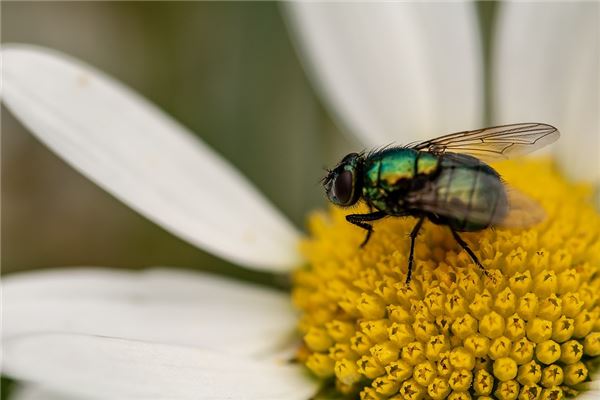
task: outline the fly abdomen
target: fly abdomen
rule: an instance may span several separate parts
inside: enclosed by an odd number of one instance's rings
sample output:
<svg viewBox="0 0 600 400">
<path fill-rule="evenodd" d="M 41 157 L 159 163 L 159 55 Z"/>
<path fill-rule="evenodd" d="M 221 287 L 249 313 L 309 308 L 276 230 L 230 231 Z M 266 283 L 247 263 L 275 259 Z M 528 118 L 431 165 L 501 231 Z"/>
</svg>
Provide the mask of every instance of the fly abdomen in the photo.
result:
<svg viewBox="0 0 600 400">
<path fill-rule="evenodd" d="M 433 193 L 424 198 L 424 209 L 435 214 L 440 223 L 446 224 L 458 231 L 477 231 L 499 222 L 506 215 L 508 208 L 507 198 L 504 186 L 495 170 L 474 158 L 469 156 L 450 154 L 445 154 L 442 158 L 440 171 L 431 188 Z"/>
</svg>

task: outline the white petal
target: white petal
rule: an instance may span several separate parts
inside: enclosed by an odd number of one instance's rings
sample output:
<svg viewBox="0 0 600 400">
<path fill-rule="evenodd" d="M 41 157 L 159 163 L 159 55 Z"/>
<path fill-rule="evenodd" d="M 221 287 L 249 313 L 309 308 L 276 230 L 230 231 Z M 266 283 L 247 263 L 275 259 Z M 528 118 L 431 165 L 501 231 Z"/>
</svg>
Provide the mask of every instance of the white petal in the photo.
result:
<svg viewBox="0 0 600 400">
<path fill-rule="evenodd" d="M 577 389 L 582 391 L 587 390 L 595 390 L 600 391 L 600 372 L 598 372 L 597 369 L 600 365 L 600 364 L 596 358 L 595 361 L 592 367 L 592 371 L 596 371 L 595 373 L 592 373 L 590 377 L 591 381 L 582 383 L 577 386 Z"/>
<path fill-rule="evenodd" d="M 32 385 L 20 385 L 12 390 L 10 396 L 8 400 L 85 400 L 82 397 L 53 392 L 41 387 Z"/>
<path fill-rule="evenodd" d="M 596 400 L 600 399 L 600 390 L 588 390 L 590 391 L 581 392 L 578 397 L 577 395 L 577 400 Z"/>
<path fill-rule="evenodd" d="M 600 399 L 600 391 L 596 390 L 592 391 L 587 391 L 583 392 L 575 398 L 578 400 L 596 400 Z"/>
<path fill-rule="evenodd" d="M 4 372 L 9 376 L 60 391 L 90 398 L 109 399 L 300 399 L 306 400 L 314 392 L 315 386 L 304 374 L 302 368 L 296 365 L 255 361 L 240 357 L 228 356 L 196 348 L 172 346 L 96 336 L 54 334 L 43 334 L 17 337 L 3 342 L 4 360 Z"/>
<path fill-rule="evenodd" d="M 298 2 L 288 3 L 291 28 L 296 34 L 301 55 L 308 58 L 307 68 L 321 94 L 345 127 L 367 145 L 380 145 L 395 141 L 403 142 L 432 137 L 446 132 L 481 127 L 483 104 L 482 69 L 476 16 L 473 4 L 466 2 L 440 3 L 394 2 Z"/>
<path fill-rule="evenodd" d="M 502 4 L 497 27 L 498 34 L 495 45 L 494 82 L 497 123 L 536 121 L 553 124 L 561 130 L 562 136 L 554 147 L 566 172 L 573 178 L 592 180 L 600 180 L 600 128 L 598 116 L 599 102 L 600 41 L 598 40 L 600 23 L 599 2 L 507 2 Z"/>
<path fill-rule="evenodd" d="M 591 381 L 580 384 L 576 386 L 576 389 L 582 393 L 576 398 L 579 400 L 596 400 L 600 399 L 600 373 L 596 372 L 590 376 Z M 596 359 L 596 361 L 592 367 L 592 371 L 596 371 L 599 365 Z"/>
<path fill-rule="evenodd" d="M 73 333 L 117 337 L 170 344 L 195 346 L 231 354 L 261 357 L 269 357 L 286 349 L 293 339 L 296 317 L 287 294 L 263 287 L 240 283 L 206 274 L 168 269 L 157 269 L 144 272 L 130 272 L 96 268 L 87 268 L 18 274 L 3 278 L 3 307 L 4 337 L 44 332 Z"/>
<path fill-rule="evenodd" d="M 259 269 L 286 270 L 297 264 L 299 257 L 296 250 L 297 232 L 241 174 L 183 127 L 126 87 L 81 62 L 47 49 L 23 46 L 6 46 L 2 48 L 3 68 L 3 100 L 10 110 L 44 143 L 73 166 L 106 190 L 148 218 L 188 241 L 233 262 Z"/>
</svg>

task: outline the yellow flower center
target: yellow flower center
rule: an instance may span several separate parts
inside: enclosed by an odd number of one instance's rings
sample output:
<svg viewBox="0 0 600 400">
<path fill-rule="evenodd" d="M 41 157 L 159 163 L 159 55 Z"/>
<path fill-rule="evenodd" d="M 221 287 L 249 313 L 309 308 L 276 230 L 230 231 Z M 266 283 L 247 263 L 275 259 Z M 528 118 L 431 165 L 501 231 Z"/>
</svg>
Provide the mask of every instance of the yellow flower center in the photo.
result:
<svg viewBox="0 0 600 400">
<path fill-rule="evenodd" d="M 506 399 L 559 399 L 588 377 L 587 361 L 600 352 L 600 218 L 590 201 L 591 188 L 566 182 L 548 160 L 504 162 L 495 166 L 506 181 L 537 200 L 548 214 L 545 221 L 528 229 L 489 229 L 474 233 L 465 233 L 464 237 L 491 275 L 486 278 L 453 239 L 448 228 L 426 223 L 417 241 L 412 282 L 405 286 L 410 231 L 417 220 L 409 218 L 388 218 L 374 223 L 375 233 L 365 248 L 358 248 L 366 232 L 345 221 L 347 211 L 336 209 L 312 215 L 309 222 L 311 236 L 302 242 L 301 249 L 309 264 L 294 274 L 293 301 L 302 313 L 299 325 L 305 343 L 298 356 L 314 374 L 321 378 L 333 378 L 338 392 L 363 399 L 468 399 L 472 397 Z"/>
</svg>

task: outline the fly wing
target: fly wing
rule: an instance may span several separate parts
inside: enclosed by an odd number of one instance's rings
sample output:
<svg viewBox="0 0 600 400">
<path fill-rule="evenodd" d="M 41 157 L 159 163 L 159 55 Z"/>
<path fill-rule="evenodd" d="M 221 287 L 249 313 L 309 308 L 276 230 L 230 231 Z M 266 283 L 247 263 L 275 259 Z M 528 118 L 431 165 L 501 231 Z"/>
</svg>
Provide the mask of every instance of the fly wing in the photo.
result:
<svg viewBox="0 0 600 400">
<path fill-rule="evenodd" d="M 508 211 L 504 218 L 494 224 L 497 226 L 512 228 L 526 228 L 537 224 L 543 221 L 546 217 L 546 213 L 540 204 L 527 195 L 512 187 L 507 187 L 508 202 L 509 206 Z"/>
<path fill-rule="evenodd" d="M 465 220 L 473 224 L 510 228 L 526 228 L 537 224 L 543 221 L 546 215 L 540 204 L 530 197 L 516 189 L 505 185 L 506 198 L 500 198 L 496 201 L 491 202 L 489 206 L 479 207 L 468 202 L 453 201 L 449 202 L 440 201 L 438 196 L 421 195 L 410 202 L 418 209 L 440 216 Z M 448 195 L 457 198 L 468 198 L 470 192 L 467 188 L 455 187 L 450 187 Z"/>
<path fill-rule="evenodd" d="M 559 138 L 560 134 L 556 128 L 550 125 L 539 123 L 521 123 L 517 124 L 505 125 L 475 130 L 452 133 L 430 140 L 409 144 L 408 147 L 418 150 L 427 151 L 436 154 L 441 154 L 448 152 L 467 154 L 478 158 L 486 162 L 498 161 L 513 157 L 527 154 L 554 142 Z"/>
</svg>

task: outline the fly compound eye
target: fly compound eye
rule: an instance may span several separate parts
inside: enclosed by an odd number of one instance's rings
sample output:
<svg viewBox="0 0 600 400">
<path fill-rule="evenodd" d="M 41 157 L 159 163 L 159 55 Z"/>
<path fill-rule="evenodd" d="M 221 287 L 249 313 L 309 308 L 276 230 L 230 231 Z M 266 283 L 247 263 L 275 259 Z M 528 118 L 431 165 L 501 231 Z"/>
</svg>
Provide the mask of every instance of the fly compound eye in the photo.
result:
<svg viewBox="0 0 600 400">
<path fill-rule="evenodd" d="M 344 170 L 338 174 L 333 183 L 332 188 L 332 193 L 334 198 L 334 202 L 340 205 L 350 205 L 353 196 L 353 172 L 346 170 Z"/>
<path fill-rule="evenodd" d="M 328 175 L 324 178 L 323 183 L 329 201 L 338 206 L 346 207 L 356 203 L 360 198 L 361 191 L 362 191 L 360 170 L 362 171 L 360 155 L 356 153 L 351 153 L 344 158 L 333 170 L 328 170 Z"/>
</svg>

